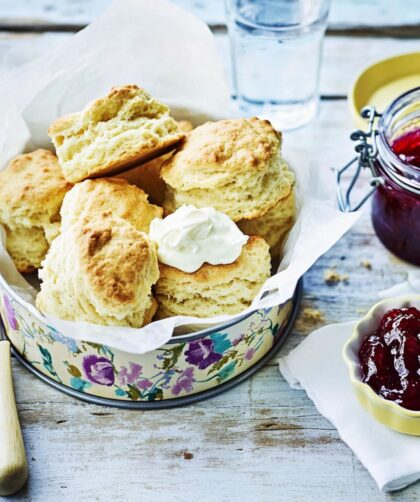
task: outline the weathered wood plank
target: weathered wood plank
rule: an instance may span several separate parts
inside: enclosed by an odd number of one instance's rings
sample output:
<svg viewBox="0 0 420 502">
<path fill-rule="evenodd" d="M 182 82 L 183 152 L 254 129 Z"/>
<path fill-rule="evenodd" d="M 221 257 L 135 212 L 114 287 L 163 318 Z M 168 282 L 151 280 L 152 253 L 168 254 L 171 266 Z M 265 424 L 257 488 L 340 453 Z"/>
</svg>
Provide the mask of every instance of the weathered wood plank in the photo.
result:
<svg viewBox="0 0 420 502">
<path fill-rule="evenodd" d="M 332 33 L 351 32 L 361 34 L 371 29 L 371 34 L 394 36 L 419 36 L 420 30 L 420 13 L 417 0 L 406 0 L 403 7 L 394 0 L 332 0 L 329 27 Z M 47 0 L 1 0 L 0 5 L 0 25 L 1 29 L 58 30 L 77 30 L 89 23 L 110 4 L 110 0 L 60 0 L 60 2 L 51 2 Z M 224 0 L 173 0 L 213 27 L 224 27 L 225 21 Z"/>
<path fill-rule="evenodd" d="M 267 367 L 254 378 L 222 396 L 181 409 L 156 412 L 134 412 L 110 409 L 80 403 L 46 387 L 15 364 L 14 370 L 19 407 L 30 467 L 30 478 L 27 487 L 16 499 L 33 501 L 56 500 L 104 500 L 112 494 L 113 500 L 135 501 L 141 499 L 149 501 L 177 500 L 234 501 L 240 500 L 293 501 L 329 500 L 374 502 L 394 499 L 380 494 L 368 474 L 351 452 L 340 440 L 332 425 L 318 414 L 303 391 L 290 391 L 275 367 Z M 415 501 L 418 494 L 418 485 L 399 493 L 398 501 Z M 30 389 L 42 398 L 38 401 L 24 402 L 22 394 L 30 395 Z"/>
<path fill-rule="evenodd" d="M 415 40 L 397 40 L 389 38 L 364 38 L 326 37 L 324 45 L 324 53 L 320 83 L 320 92 L 323 97 L 345 96 L 357 74 L 366 66 L 380 59 L 398 54 L 418 50 L 419 42 Z M 64 42 L 72 34 L 64 33 L 27 34 L 5 33 L 0 33 L 0 74 L 18 65 L 31 60 Z M 215 41 L 226 70 L 226 75 L 230 75 L 229 41 L 226 34 L 216 34 Z"/>
<path fill-rule="evenodd" d="M 350 90 L 351 86 L 359 73 L 367 66 L 379 60 L 396 55 L 420 50 L 420 45 L 419 40 L 398 40 L 390 38 L 326 37 L 324 42 L 323 59 L 321 68 L 320 85 L 320 91 L 322 95 L 346 95 Z"/>
<path fill-rule="evenodd" d="M 404 53 L 419 51 L 420 47 L 419 40 L 397 40 L 393 38 L 355 37 L 350 38 L 342 36 L 332 37 L 327 36 L 324 41 L 323 56 L 320 79 L 320 92 L 322 96 L 343 96 L 347 95 L 356 76 L 367 66 L 379 60 Z M 219 52 L 223 60 L 227 73 L 230 73 L 230 61 L 229 40 L 227 34 L 217 33 L 215 38 Z"/>
<path fill-rule="evenodd" d="M 405 0 L 403 9 L 395 0 L 332 0 L 329 19 L 329 28 L 333 30 L 348 30 L 356 28 L 360 28 L 401 27 L 406 26 L 417 27 L 420 23 L 420 14 L 417 0 Z M 225 24 L 224 0 L 214 0 L 210 1 L 200 0 L 174 0 L 180 5 L 192 12 L 211 25 L 221 25 Z"/>
</svg>

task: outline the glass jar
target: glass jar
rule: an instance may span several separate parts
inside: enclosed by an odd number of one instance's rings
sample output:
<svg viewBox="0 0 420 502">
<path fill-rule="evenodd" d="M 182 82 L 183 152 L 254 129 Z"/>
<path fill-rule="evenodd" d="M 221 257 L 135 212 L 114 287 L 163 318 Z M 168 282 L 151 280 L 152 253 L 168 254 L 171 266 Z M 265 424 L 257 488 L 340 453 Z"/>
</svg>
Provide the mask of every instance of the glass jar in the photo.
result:
<svg viewBox="0 0 420 502">
<path fill-rule="evenodd" d="M 339 207 L 345 211 L 357 210 L 372 194 L 372 223 L 378 238 L 389 250 L 402 259 L 420 267 L 420 86 L 402 95 L 389 105 L 382 115 L 377 113 L 372 107 L 362 110 L 362 117 L 369 119 L 369 128 L 367 132 L 357 131 L 351 135 L 352 139 L 360 141 L 355 149 L 360 155 L 337 173 Z M 351 191 L 361 171 L 366 167 L 370 169 L 373 176 L 371 180 L 372 190 L 353 208 L 350 201 Z M 345 194 L 340 190 L 340 176 L 356 161 L 358 165 L 354 176 Z"/>
</svg>

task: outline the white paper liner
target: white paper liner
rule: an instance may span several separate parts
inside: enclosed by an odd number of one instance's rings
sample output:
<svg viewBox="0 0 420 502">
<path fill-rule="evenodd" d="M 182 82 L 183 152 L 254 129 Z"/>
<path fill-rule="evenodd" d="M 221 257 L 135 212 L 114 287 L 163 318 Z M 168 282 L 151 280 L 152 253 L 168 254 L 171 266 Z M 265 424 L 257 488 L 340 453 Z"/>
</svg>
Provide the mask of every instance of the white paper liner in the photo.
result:
<svg viewBox="0 0 420 502">
<path fill-rule="evenodd" d="M 46 131 L 52 121 L 63 114 L 79 110 L 89 101 L 107 93 L 112 86 L 137 83 L 170 105 L 175 118 L 191 120 L 195 124 L 227 115 L 229 108 L 229 91 L 211 32 L 205 24 L 177 6 L 165 0 L 115 0 L 109 9 L 88 27 L 71 38 L 68 42 L 49 53 L 5 75 L 0 82 L 0 101 L 2 113 L 0 124 L 0 169 L 4 168 L 10 158 L 24 151 L 40 147 L 52 148 Z M 250 307 L 236 316 L 221 316 L 205 319 L 181 316 L 154 322 L 141 329 L 99 326 L 84 322 L 63 321 L 50 316 L 44 317 L 34 306 L 35 291 L 18 273 L 6 251 L 4 230 L 0 245 L 0 280 L 10 286 L 9 291 L 39 319 L 46 322 L 65 335 L 76 339 L 107 345 L 123 351 L 141 354 L 159 347 L 172 337 L 174 328 L 191 324 L 204 327 L 213 324 L 228 321 L 259 308 L 267 308 L 281 304 L 291 298 L 299 279 L 358 219 L 360 213 L 342 214 L 336 207 L 333 175 L 325 169 L 321 171 L 315 163 L 309 165 L 304 151 L 301 156 L 296 154 L 288 159 L 296 175 L 296 182 L 298 218 L 287 240 L 284 258 L 277 274 L 268 279 Z"/>
</svg>

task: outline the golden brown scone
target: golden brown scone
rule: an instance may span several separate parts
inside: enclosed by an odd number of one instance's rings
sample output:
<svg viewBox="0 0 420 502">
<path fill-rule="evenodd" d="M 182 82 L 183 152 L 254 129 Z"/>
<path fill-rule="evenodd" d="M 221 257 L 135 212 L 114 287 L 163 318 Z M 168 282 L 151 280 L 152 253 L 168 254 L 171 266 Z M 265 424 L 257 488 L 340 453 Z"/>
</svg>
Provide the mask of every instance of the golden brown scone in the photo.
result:
<svg viewBox="0 0 420 502">
<path fill-rule="evenodd" d="M 293 174 L 288 170 L 283 170 L 280 160 L 281 136 L 268 121 L 255 118 L 209 122 L 192 130 L 179 147 L 175 155 L 165 162 L 161 170 L 161 175 L 167 186 L 165 194 L 164 208 L 166 213 L 171 213 L 184 204 L 191 204 L 197 207 L 213 207 L 231 217 L 233 221 L 257 218 L 276 205 L 278 201 L 288 195 L 294 180 Z"/>
<path fill-rule="evenodd" d="M 142 189 L 150 196 L 150 201 L 155 204 L 162 205 L 164 201 L 165 184 L 160 175 L 160 170 L 163 163 L 171 157 L 172 153 L 168 153 L 141 165 L 117 175 L 118 178 L 122 178 Z M 193 129 L 192 123 L 184 120 L 185 121 L 178 121 L 178 127 L 182 132 L 187 133 Z"/>
<path fill-rule="evenodd" d="M 15 157 L 9 164 L 6 169 L 0 172 L 0 223 L 5 226 L 7 237 L 7 248 L 19 271 L 24 272 L 30 272 L 39 267 L 42 260 L 48 248 L 48 244 L 55 236 L 59 227 L 60 215 L 60 208 L 65 195 L 72 185 L 65 180 L 56 156 L 49 150 L 40 149 L 33 152 Z"/>
<path fill-rule="evenodd" d="M 139 163 L 155 157 L 171 149 L 184 137 L 175 120 L 171 117 L 169 108 L 153 98 L 143 89 L 134 84 L 112 88 L 108 95 L 89 103 L 82 111 L 70 114 L 56 120 L 50 127 L 48 132 L 54 144 L 65 178 L 73 183 L 89 178 L 114 174 Z"/>
<path fill-rule="evenodd" d="M 243 220 L 237 223 L 238 227 L 247 235 L 260 235 L 266 240 L 270 247 L 270 252 L 273 257 L 279 257 L 281 254 L 283 242 L 287 234 L 292 227 L 295 220 L 295 198 L 294 187 L 291 192 L 286 198 L 282 199 L 271 209 L 261 217 L 251 220 Z"/>
<path fill-rule="evenodd" d="M 242 250 L 240 257 L 232 264 L 224 265 L 213 265 L 205 264 L 197 271 L 193 273 L 187 273 L 167 265 L 159 263 L 160 276 L 155 289 L 155 295 L 159 305 L 156 318 L 160 319 L 177 315 L 189 315 L 203 318 L 226 314 L 236 314 L 250 305 L 261 287 L 270 275 L 270 261 L 269 246 L 261 236 L 251 236 Z"/>
<path fill-rule="evenodd" d="M 163 163 L 166 160 L 171 156 L 171 153 L 166 154 L 118 175 L 117 177 L 125 180 L 143 190 L 150 196 L 150 201 L 160 206 L 162 205 L 164 200 L 165 184 L 160 175 L 160 170 Z"/>
<path fill-rule="evenodd" d="M 8 226 L 4 225 L 6 233 L 6 244 L 7 250 L 13 261 L 17 269 L 22 273 L 31 273 L 40 267 L 41 263 L 49 248 L 49 244 L 45 236 L 44 230 L 40 227 L 17 227 L 11 230 Z"/>
<path fill-rule="evenodd" d="M 149 203 L 147 194 L 142 190 L 124 180 L 116 178 L 102 178 L 91 180 L 86 180 L 74 186 L 64 199 L 61 211 L 62 223 L 62 231 L 82 218 L 88 219 L 93 215 L 107 211 L 127 221 L 138 230 L 148 233 L 151 221 L 155 218 L 161 218 L 163 212 L 162 208 Z"/>
<path fill-rule="evenodd" d="M 158 306 L 156 299 L 152 296 L 151 299 L 151 304 L 149 308 L 145 313 L 143 322 L 143 326 L 144 326 L 152 322 L 154 316 L 155 316 Z"/>
<path fill-rule="evenodd" d="M 36 302 L 38 308 L 45 314 L 49 314 L 62 319 L 84 321 L 104 325 L 141 327 L 150 320 L 156 307 L 152 297 L 152 288 L 159 276 L 156 248 L 144 233 L 140 232 L 127 222 L 109 212 L 95 214 L 86 220 L 82 218 L 62 231 L 52 244 L 39 273 L 42 283 Z"/>
</svg>

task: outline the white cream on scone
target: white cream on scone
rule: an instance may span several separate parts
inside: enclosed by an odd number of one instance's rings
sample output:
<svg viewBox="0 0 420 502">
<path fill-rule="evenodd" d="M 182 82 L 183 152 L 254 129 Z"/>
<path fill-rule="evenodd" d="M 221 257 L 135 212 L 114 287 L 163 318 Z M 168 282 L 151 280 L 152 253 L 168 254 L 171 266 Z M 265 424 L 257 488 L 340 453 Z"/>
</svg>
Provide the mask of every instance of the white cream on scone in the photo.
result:
<svg viewBox="0 0 420 502">
<path fill-rule="evenodd" d="M 156 218 L 151 222 L 149 236 L 158 245 L 158 258 L 161 263 L 177 268 L 185 272 L 190 273 L 197 271 L 205 262 L 214 265 L 231 264 L 241 255 L 242 247 L 248 242 L 248 236 L 244 235 L 233 221 L 225 214 L 210 207 L 204 208 L 197 208 L 192 205 L 184 205 L 162 220 Z"/>
</svg>

